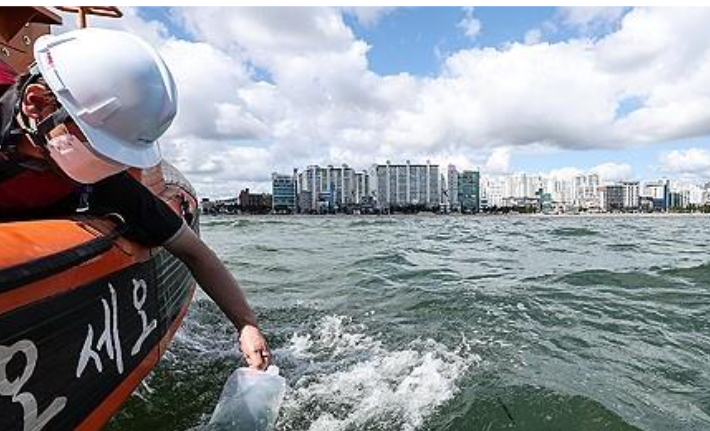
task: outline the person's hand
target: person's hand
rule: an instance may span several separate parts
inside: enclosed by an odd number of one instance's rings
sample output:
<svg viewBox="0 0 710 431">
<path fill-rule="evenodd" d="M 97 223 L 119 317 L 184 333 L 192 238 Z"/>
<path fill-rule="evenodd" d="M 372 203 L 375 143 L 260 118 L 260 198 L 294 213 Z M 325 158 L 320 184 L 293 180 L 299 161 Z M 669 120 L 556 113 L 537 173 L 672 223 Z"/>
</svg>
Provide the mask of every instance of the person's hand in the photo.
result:
<svg viewBox="0 0 710 431">
<path fill-rule="evenodd" d="M 241 350 L 250 368 L 264 370 L 272 363 L 272 357 L 266 341 L 260 330 L 255 326 L 251 325 L 247 325 L 242 328 L 240 336 L 240 342 Z"/>
</svg>

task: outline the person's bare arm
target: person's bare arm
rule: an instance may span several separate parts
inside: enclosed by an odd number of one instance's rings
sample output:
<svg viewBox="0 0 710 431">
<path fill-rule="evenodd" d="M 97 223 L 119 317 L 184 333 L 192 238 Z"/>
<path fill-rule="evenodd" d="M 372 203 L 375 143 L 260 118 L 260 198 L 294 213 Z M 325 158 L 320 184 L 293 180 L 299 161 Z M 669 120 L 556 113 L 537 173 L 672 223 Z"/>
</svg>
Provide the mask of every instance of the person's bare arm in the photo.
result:
<svg viewBox="0 0 710 431">
<path fill-rule="evenodd" d="M 267 344 L 257 324 L 255 315 L 250 307 L 244 294 L 237 281 L 213 251 L 190 229 L 186 228 L 181 230 L 177 237 L 165 245 L 166 249 L 186 264 L 202 289 L 211 297 L 237 329 L 240 333 L 241 348 L 250 366 L 255 368 L 264 369 L 271 363 L 271 354 Z"/>
</svg>

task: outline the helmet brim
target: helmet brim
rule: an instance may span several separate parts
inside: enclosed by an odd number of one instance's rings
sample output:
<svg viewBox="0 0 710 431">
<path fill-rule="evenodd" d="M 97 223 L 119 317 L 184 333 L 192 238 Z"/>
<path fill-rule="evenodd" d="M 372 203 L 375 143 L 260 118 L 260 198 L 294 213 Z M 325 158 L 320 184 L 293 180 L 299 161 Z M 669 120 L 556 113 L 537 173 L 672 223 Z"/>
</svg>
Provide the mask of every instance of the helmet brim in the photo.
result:
<svg viewBox="0 0 710 431">
<path fill-rule="evenodd" d="M 156 166 L 161 162 L 162 158 L 161 150 L 157 141 L 153 142 L 149 145 L 143 144 L 139 147 L 115 138 L 109 134 L 95 128 L 89 126 L 79 118 L 71 117 L 85 136 L 93 150 L 97 153 L 111 160 L 124 165 L 137 168 L 150 168 Z"/>
</svg>

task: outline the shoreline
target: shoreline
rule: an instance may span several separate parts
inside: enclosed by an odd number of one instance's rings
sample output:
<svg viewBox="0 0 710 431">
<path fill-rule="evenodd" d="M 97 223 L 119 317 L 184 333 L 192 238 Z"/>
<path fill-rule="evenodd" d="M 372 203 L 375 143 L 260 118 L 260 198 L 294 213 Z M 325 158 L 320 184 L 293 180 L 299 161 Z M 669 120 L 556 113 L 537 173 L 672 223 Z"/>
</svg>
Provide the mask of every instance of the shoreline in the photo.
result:
<svg viewBox="0 0 710 431">
<path fill-rule="evenodd" d="M 325 217 L 330 218 L 410 218 L 414 217 L 429 218 L 532 218 L 659 218 L 710 217 L 710 213 L 594 213 L 572 214 L 545 214 L 537 213 L 527 214 L 523 213 L 511 214 L 487 214 L 483 213 L 475 214 L 461 214 L 457 213 L 451 214 L 420 213 L 412 214 L 345 214 L 341 213 L 335 214 L 252 214 L 248 213 L 236 214 L 221 213 L 217 214 L 211 214 L 205 213 L 200 215 L 202 217 L 212 217 L 216 218 L 227 217 L 244 217 L 246 218 L 257 217 L 290 218 L 321 218 Z"/>
</svg>

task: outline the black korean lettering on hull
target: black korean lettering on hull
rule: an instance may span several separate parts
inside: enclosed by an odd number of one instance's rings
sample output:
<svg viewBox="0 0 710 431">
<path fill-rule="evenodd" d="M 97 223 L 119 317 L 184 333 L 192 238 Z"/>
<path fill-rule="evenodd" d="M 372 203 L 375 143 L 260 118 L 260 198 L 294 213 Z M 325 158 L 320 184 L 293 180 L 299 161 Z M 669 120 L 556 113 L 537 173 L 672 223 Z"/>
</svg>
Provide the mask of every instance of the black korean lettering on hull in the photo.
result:
<svg viewBox="0 0 710 431">
<path fill-rule="evenodd" d="M 23 431 L 28 426 L 36 430 L 71 431 L 109 395 L 140 363 L 162 338 L 175 317 L 173 313 L 167 313 L 163 298 L 167 290 L 188 291 L 186 286 L 193 281 L 187 277 L 172 278 L 170 285 L 156 283 L 156 264 L 164 265 L 174 259 L 159 255 L 144 263 L 135 265 L 110 276 L 59 296 L 45 299 L 0 316 L 0 431 Z M 182 302 L 188 298 L 183 294 Z"/>
</svg>

